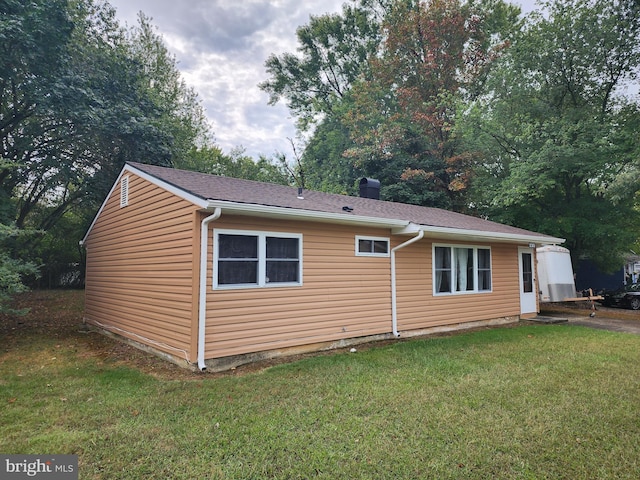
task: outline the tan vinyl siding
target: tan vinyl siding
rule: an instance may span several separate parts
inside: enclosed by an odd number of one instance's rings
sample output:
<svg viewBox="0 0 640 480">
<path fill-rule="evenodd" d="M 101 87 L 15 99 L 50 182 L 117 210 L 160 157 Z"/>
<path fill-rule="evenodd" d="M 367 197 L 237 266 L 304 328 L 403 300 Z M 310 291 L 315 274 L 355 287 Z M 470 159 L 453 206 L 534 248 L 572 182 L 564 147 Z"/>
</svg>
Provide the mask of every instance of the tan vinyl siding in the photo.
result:
<svg viewBox="0 0 640 480">
<path fill-rule="evenodd" d="M 491 247 L 492 277 L 492 291 L 485 293 L 469 293 L 434 296 L 432 278 L 432 245 L 430 241 L 423 240 L 397 252 L 397 294 L 398 330 L 415 330 L 436 326 L 481 320 L 485 320 L 520 315 L 518 272 L 518 254 L 517 245 L 502 244 L 484 245 L 479 243 L 470 246 Z M 445 242 L 436 242 L 440 244 L 456 244 Z"/>
<path fill-rule="evenodd" d="M 211 247 L 208 254 L 206 358 L 212 358 L 383 333 L 390 331 L 390 258 L 360 257 L 355 255 L 355 235 L 381 236 L 381 230 L 340 226 L 321 223 L 280 221 L 226 215 L 221 217 L 212 228 L 292 233 L 303 234 L 303 285 L 295 287 L 273 287 L 226 290 L 212 290 L 213 260 Z M 210 242 L 213 237 L 212 230 L 209 234 Z M 389 233 L 383 230 L 382 237 Z"/>
<path fill-rule="evenodd" d="M 197 244 L 194 240 L 194 221 L 196 206 L 130 173 L 128 191 L 128 205 L 120 208 L 120 189 L 118 184 L 104 207 L 85 243 L 87 251 L 87 270 L 85 320 L 90 323 L 179 357 L 187 357 L 191 362 L 195 357 L 192 341 L 192 326 L 195 302 L 193 281 Z"/>
<path fill-rule="evenodd" d="M 393 237 L 389 231 L 318 223 L 278 221 L 223 214 L 213 227 L 218 229 L 264 232 L 299 233 L 303 235 L 303 285 L 299 287 L 276 287 L 212 290 L 213 248 L 208 252 L 206 359 L 391 332 L 391 286 L 389 257 L 364 257 L 355 255 L 355 235 L 390 237 L 392 247 L 406 241 L 408 237 Z M 432 273 L 432 243 L 426 239 L 397 251 L 398 330 L 417 330 L 435 326 L 514 316 L 519 315 L 519 289 L 516 244 L 472 245 L 490 248 L 492 257 L 492 291 L 487 293 L 433 296 Z M 214 234 L 209 231 L 210 243 Z"/>
</svg>

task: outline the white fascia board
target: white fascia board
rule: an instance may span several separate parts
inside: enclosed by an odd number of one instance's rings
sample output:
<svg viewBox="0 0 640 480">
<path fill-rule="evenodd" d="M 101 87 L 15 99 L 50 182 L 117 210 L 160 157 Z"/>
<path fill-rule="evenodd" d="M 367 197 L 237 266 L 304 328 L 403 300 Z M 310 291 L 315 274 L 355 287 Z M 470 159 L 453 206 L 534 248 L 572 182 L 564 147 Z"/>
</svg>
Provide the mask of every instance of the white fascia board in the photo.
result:
<svg viewBox="0 0 640 480">
<path fill-rule="evenodd" d="M 214 200 L 208 200 L 207 209 L 221 208 L 225 212 L 241 215 L 259 215 L 263 217 L 289 219 L 307 221 L 325 222 L 339 224 L 348 224 L 368 226 L 383 228 L 403 228 L 408 226 L 410 222 L 403 220 L 391 219 L 354 215 L 347 213 L 338 213 L 322 212 L 293 208 L 271 206 L 256 204 L 248 204 L 235 202 Z"/>
<path fill-rule="evenodd" d="M 134 174 L 174 194 L 179 197 L 196 205 L 203 209 L 207 207 L 207 201 L 199 197 L 193 195 L 185 191 L 146 173 L 126 163 L 115 181 L 112 187 L 94 218 L 85 235 L 81 241 L 79 242 L 81 246 L 84 244 L 95 223 L 105 207 L 106 204 L 113 194 L 114 191 L 118 186 L 121 179 L 125 174 L 130 173 Z"/>
<path fill-rule="evenodd" d="M 160 187 L 177 196 L 201 208 L 207 208 L 208 202 L 206 200 L 191 194 L 183 189 L 176 187 L 166 182 L 144 172 L 130 165 L 124 165 L 123 173 L 127 171 L 132 173 L 146 180 L 155 185 Z"/>
<path fill-rule="evenodd" d="M 421 230 L 425 231 L 425 236 L 446 239 L 456 239 L 472 241 L 498 242 L 519 243 L 534 243 L 538 245 L 554 245 L 564 243 L 566 239 L 548 236 L 531 234 L 515 234 L 475 230 L 469 230 L 446 227 L 442 227 L 422 225 L 412 223 L 405 228 L 393 230 L 392 234 L 403 235 L 414 234 Z"/>
</svg>

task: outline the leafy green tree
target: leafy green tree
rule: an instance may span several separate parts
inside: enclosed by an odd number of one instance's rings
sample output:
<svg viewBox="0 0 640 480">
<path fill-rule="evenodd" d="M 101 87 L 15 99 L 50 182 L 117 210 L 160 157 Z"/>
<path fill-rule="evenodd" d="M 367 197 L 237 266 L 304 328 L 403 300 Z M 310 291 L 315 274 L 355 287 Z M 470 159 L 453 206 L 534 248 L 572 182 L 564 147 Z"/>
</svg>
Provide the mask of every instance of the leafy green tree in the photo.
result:
<svg viewBox="0 0 640 480">
<path fill-rule="evenodd" d="M 588 256 L 604 270 L 613 270 L 620 265 L 620 255 L 639 238 L 640 219 L 634 205 L 634 197 L 640 186 L 638 171 L 639 136 L 638 129 L 640 112 L 636 101 L 624 95 L 625 87 L 638 75 L 640 63 L 640 6 L 633 0 L 564 0 L 545 3 L 546 14 L 535 13 L 529 16 L 526 26 L 490 77 L 487 92 L 468 112 L 472 127 L 467 132 L 467 138 L 485 153 L 483 161 L 478 163 L 476 187 L 473 200 L 480 213 L 495 219 L 565 238 L 574 260 Z"/>
<path fill-rule="evenodd" d="M 339 104 L 356 80 L 367 66 L 367 59 L 376 52 L 381 38 L 380 19 L 390 2 L 382 0 L 359 0 L 352 5 L 345 3 L 341 14 L 328 14 L 311 17 L 309 24 L 298 28 L 297 33 L 299 55 L 288 53 L 278 56 L 273 54 L 267 59 L 266 68 L 270 78 L 259 86 L 270 95 L 270 103 L 274 104 L 284 98 L 289 109 L 298 119 L 298 125 L 302 130 L 306 130 L 326 116 L 331 116 L 335 106 Z"/>
<path fill-rule="evenodd" d="M 490 66 L 504 45 L 504 41 L 488 20 L 497 18 L 495 12 L 455 0 L 433 0 L 429 2 L 401 3 L 387 15 L 384 23 L 385 39 L 381 53 L 370 60 L 371 75 L 358 83 L 353 89 L 353 106 L 347 110 L 344 118 L 356 145 L 346 153 L 368 174 L 382 180 L 385 198 L 405 202 L 462 210 L 467 209 L 466 192 L 470 182 L 475 152 L 469 149 L 454 128 L 460 110 L 479 93 Z M 505 9 L 503 2 L 491 2 L 490 8 L 501 7 L 500 16 L 507 15 L 511 25 L 517 23 L 518 8 Z"/>
<path fill-rule="evenodd" d="M 199 149 L 211 147 L 213 140 L 197 95 L 181 79 L 174 59 L 168 52 L 146 17 L 141 16 L 137 26 L 126 31 L 119 25 L 113 8 L 104 0 L 36 0 L 32 1 L 2 0 L 0 7 L 0 159 L 14 167 L 0 169 L 0 220 L 21 230 L 34 229 L 45 233 L 21 238 L 21 242 L 6 241 L 9 257 L 31 259 L 36 263 L 82 263 L 77 248 L 55 236 L 73 235 L 73 243 L 82 236 L 126 161 L 133 161 L 170 166 Z"/>
<path fill-rule="evenodd" d="M 24 311 L 14 309 L 9 306 L 9 302 L 14 295 L 28 290 L 25 284 L 25 277 L 30 276 L 38 276 L 38 271 L 37 266 L 31 262 L 27 262 L 14 258 L 3 245 L 8 240 L 25 235 L 20 230 L 14 227 L 0 223 L 0 313 L 22 314 Z"/>
<path fill-rule="evenodd" d="M 379 2 L 365 1 L 343 7 L 342 13 L 313 18 L 309 24 L 298 29 L 299 55 L 287 54 L 269 57 L 266 67 L 272 78 L 260 86 L 271 95 L 271 103 L 284 99 L 294 115 L 298 117 L 298 128 L 312 132 L 302 157 L 302 169 L 309 185 L 329 191 L 353 192 L 357 178 L 364 175 L 377 177 L 383 181 L 383 195 L 388 199 L 463 209 L 472 156 L 464 151 L 451 129 L 460 100 L 478 94 L 490 64 L 507 36 L 517 29 L 519 9 L 500 0 L 480 0 L 462 4 L 456 1 L 435 1 L 392 0 Z M 425 55 L 435 55 L 430 61 Z"/>
<path fill-rule="evenodd" d="M 143 71 L 128 54 L 125 36 L 116 21 L 114 11 L 106 4 L 86 0 L 70 3 L 59 1 L 53 7 L 51 2 L 17 2 L 21 6 L 10 9 L 4 16 L 6 44 L 11 53 L 6 55 L 2 70 L 2 101 L 0 108 L 1 139 L 0 146 L 2 157 L 18 167 L 3 171 L 0 180 L 0 190 L 12 200 L 16 225 L 45 229 L 57 221 L 66 211 L 82 202 L 98 203 L 108 190 L 115 174 L 126 160 L 148 161 L 153 163 L 170 164 L 170 129 L 161 130 L 152 120 L 158 117 L 156 107 L 144 90 L 138 88 Z M 32 215 L 40 203 L 54 206 L 47 218 Z"/>
<path fill-rule="evenodd" d="M 127 44 L 130 51 L 130 57 L 143 69 L 138 88 L 148 96 L 158 114 L 152 121 L 158 131 L 171 133 L 170 141 L 168 145 L 172 162 L 180 162 L 192 149 L 213 144 L 213 136 L 198 95 L 192 87 L 188 87 L 178 69 L 176 58 L 168 50 L 163 40 L 152 24 L 150 18 L 141 13 L 138 17 L 138 24 L 127 32 Z"/>
<path fill-rule="evenodd" d="M 21 314 L 26 312 L 13 309 L 8 305 L 15 294 L 28 290 L 25 279 L 29 277 L 36 278 L 39 274 L 39 269 L 33 262 L 20 260 L 13 253 L 15 244 L 21 241 L 26 237 L 34 234 L 37 232 L 21 230 L 12 225 L 0 216 L 0 313 Z M 6 169 L 15 168 L 14 166 L 0 159 L 0 172 Z"/>
<path fill-rule="evenodd" d="M 19 185 L 23 192 L 18 205 L 13 204 L 13 209 L 9 211 L 9 203 L 5 204 L 5 216 L 21 225 L 31 204 L 40 197 L 37 188 L 22 184 L 22 180 L 27 176 L 25 165 L 29 161 L 35 166 L 46 164 L 34 173 L 31 185 L 44 183 L 43 172 L 48 166 L 45 158 L 60 140 L 56 132 L 60 123 L 39 114 L 44 110 L 53 110 L 59 106 L 57 95 L 53 94 L 66 68 L 66 49 L 72 34 L 73 26 L 68 16 L 67 1 L 58 0 L 50 2 L 34 2 L 6 1 L 1 3 L 0 30 L 2 36 L 0 64 L 0 155 L 3 161 L 12 163 L 17 168 L 5 168 L 0 171 L 0 193 L 6 199 L 11 199 Z M 15 207 L 19 208 L 18 214 L 14 215 Z"/>
<path fill-rule="evenodd" d="M 349 93 L 356 80 L 367 73 L 369 67 L 368 59 L 377 53 L 382 36 L 381 25 L 383 19 L 393 0 L 359 0 L 352 3 L 344 3 L 341 13 L 312 16 L 310 22 L 297 30 L 298 52 L 270 56 L 265 64 L 270 78 L 259 86 L 270 95 L 271 105 L 283 100 L 297 119 L 297 126 L 302 133 L 311 134 L 296 167 L 305 178 L 305 186 L 332 192 L 352 192 L 355 179 L 360 172 L 353 167 L 353 162 L 343 156 L 343 152 L 352 145 L 348 129 L 342 121 L 341 114 L 345 103 L 349 103 Z"/>
<path fill-rule="evenodd" d="M 355 166 L 351 158 L 346 157 L 343 153 L 353 146 L 349 130 L 338 114 L 327 117 L 316 127 L 301 156 L 300 167 L 304 173 L 306 187 L 312 189 L 334 193 L 354 195 L 358 193 L 358 181 L 364 175 L 363 171 Z"/>
<path fill-rule="evenodd" d="M 224 154 L 218 146 L 206 145 L 199 148 L 193 148 L 187 155 L 175 160 L 173 165 L 177 168 L 216 175 L 280 184 L 290 184 L 290 178 L 285 169 L 266 158 L 262 157 L 256 161 L 244 154 L 244 150 L 240 147 L 236 148 L 229 154 Z"/>
</svg>

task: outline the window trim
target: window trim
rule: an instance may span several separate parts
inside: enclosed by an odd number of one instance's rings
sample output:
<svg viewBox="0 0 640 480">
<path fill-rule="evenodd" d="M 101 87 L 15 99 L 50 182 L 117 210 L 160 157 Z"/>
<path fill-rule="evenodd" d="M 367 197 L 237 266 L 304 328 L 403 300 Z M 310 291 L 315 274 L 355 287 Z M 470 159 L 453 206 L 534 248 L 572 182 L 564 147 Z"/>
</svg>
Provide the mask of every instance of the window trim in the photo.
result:
<svg viewBox="0 0 640 480">
<path fill-rule="evenodd" d="M 372 257 L 390 257 L 390 253 L 391 249 L 390 244 L 390 237 L 379 237 L 373 236 L 355 235 L 355 256 Z M 361 252 L 359 246 L 360 239 L 361 240 L 381 241 L 386 242 L 387 246 L 387 253 L 365 252 Z"/>
<path fill-rule="evenodd" d="M 219 229 L 215 228 L 213 231 L 213 269 L 212 288 L 215 290 L 225 290 L 259 288 L 297 287 L 303 285 L 303 235 L 298 233 L 266 231 L 227 229 Z M 258 238 L 258 262 L 257 283 L 229 284 L 218 284 L 219 262 L 219 235 L 228 235 L 253 236 Z M 267 262 L 266 253 L 266 237 L 285 238 L 294 238 L 298 240 L 298 282 L 275 282 L 271 283 L 266 281 L 266 266 Z"/>
<path fill-rule="evenodd" d="M 491 246 L 479 245 L 456 244 L 440 243 L 432 243 L 432 288 L 433 296 L 443 297 L 444 296 L 469 295 L 485 294 L 492 293 L 494 284 L 493 275 L 493 255 Z M 456 280 L 455 261 L 453 252 L 455 248 L 472 249 L 474 262 L 473 271 L 473 290 L 459 291 L 453 290 Z M 451 289 L 454 291 L 442 292 L 436 292 L 436 247 L 450 248 L 451 262 Z M 490 288 L 485 290 L 478 290 L 478 275 L 479 271 L 478 254 L 478 250 L 489 250 L 489 262 Z M 481 270 L 486 271 L 486 269 Z"/>
</svg>

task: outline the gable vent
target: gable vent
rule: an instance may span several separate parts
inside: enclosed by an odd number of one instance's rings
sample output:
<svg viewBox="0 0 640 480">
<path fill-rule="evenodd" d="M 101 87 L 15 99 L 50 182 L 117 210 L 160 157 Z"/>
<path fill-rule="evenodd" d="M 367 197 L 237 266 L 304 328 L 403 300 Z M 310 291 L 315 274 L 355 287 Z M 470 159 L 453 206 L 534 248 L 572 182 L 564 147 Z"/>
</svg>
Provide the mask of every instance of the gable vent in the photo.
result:
<svg viewBox="0 0 640 480">
<path fill-rule="evenodd" d="M 129 201 L 129 176 L 124 176 L 121 180 L 120 202 L 120 206 L 121 208 L 127 206 Z"/>
</svg>

